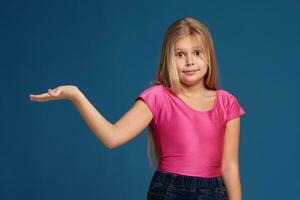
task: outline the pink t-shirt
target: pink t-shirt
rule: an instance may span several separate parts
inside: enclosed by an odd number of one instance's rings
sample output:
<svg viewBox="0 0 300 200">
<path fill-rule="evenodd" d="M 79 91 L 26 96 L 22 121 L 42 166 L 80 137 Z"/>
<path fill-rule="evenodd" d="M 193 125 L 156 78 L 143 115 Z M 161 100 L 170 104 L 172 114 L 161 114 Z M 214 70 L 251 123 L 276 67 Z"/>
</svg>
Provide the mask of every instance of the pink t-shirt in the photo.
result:
<svg viewBox="0 0 300 200">
<path fill-rule="evenodd" d="M 162 85 L 152 85 L 141 93 L 135 100 L 141 98 L 147 105 L 153 114 L 153 118 L 150 124 L 153 128 L 154 140 L 158 149 L 160 157 L 158 169 L 169 172 L 185 175 L 201 177 L 213 177 L 221 175 L 222 154 L 224 141 L 224 135 L 227 121 L 245 114 L 245 112 L 239 104 L 237 99 L 230 93 L 222 89 L 218 89 L 216 93 L 216 97 L 213 108 L 208 111 L 199 111 L 192 108 L 188 105 L 180 98 L 173 93 L 170 89 Z"/>
</svg>

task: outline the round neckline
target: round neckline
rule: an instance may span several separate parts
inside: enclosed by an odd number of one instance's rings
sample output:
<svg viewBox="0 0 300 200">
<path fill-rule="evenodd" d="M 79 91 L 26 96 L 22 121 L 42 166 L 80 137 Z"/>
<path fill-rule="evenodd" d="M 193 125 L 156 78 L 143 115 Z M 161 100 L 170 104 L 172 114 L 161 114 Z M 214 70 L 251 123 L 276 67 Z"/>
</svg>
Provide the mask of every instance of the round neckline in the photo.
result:
<svg viewBox="0 0 300 200">
<path fill-rule="evenodd" d="M 208 110 L 204 111 L 197 110 L 193 108 L 189 105 L 182 99 L 167 88 L 168 91 L 172 93 L 173 96 L 177 99 L 186 107 L 190 110 L 191 110 L 198 113 L 208 113 L 213 111 L 217 106 L 218 97 L 219 95 L 220 89 L 216 89 L 216 91 L 214 103 L 212 108 Z"/>
</svg>

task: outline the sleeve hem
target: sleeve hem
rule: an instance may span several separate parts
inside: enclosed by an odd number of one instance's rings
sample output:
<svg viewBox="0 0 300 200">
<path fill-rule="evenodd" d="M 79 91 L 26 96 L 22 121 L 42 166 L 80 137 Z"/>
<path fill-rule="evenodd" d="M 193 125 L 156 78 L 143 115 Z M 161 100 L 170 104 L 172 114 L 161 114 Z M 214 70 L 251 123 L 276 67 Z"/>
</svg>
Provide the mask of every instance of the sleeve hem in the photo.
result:
<svg viewBox="0 0 300 200">
<path fill-rule="evenodd" d="M 245 111 L 242 111 L 236 115 L 229 116 L 226 120 L 226 122 L 227 122 L 235 118 L 240 117 L 246 113 Z"/>
<path fill-rule="evenodd" d="M 151 112 L 153 117 L 154 120 L 154 113 L 155 113 L 150 104 L 146 99 L 140 96 L 139 96 L 134 100 L 137 101 L 139 99 L 143 100 Z"/>
</svg>

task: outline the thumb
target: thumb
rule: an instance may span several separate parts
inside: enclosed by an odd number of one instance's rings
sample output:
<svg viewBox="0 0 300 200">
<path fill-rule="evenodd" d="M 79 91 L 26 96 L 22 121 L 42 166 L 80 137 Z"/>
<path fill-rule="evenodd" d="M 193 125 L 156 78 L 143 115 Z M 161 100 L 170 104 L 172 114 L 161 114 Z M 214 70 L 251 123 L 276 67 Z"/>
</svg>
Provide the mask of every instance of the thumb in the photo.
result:
<svg viewBox="0 0 300 200">
<path fill-rule="evenodd" d="M 52 96 L 53 96 L 57 95 L 55 94 L 55 90 L 49 89 L 48 90 L 48 94 Z"/>
</svg>

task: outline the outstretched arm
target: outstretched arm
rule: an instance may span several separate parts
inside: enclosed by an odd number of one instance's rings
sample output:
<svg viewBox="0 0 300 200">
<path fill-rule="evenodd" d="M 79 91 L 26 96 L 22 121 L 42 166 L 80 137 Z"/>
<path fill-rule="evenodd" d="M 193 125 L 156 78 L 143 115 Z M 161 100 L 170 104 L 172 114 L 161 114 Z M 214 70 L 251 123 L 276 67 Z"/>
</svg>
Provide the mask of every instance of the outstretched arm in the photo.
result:
<svg viewBox="0 0 300 200">
<path fill-rule="evenodd" d="M 63 99 L 67 99 L 71 100 L 90 129 L 103 144 L 110 149 L 116 148 L 117 147 L 128 142 L 135 137 L 146 128 L 151 121 L 153 116 L 151 111 L 143 101 L 139 99 L 137 100 L 129 111 L 123 115 L 123 117 L 114 124 L 111 123 L 104 118 L 89 101 L 79 89 L 75 86 L 60 86 L 53 90 L 48 90 L 48 93 L 37 95 L 30 95 L 31 100 L 40 102 L 52 100 Z"/>
</svg>

